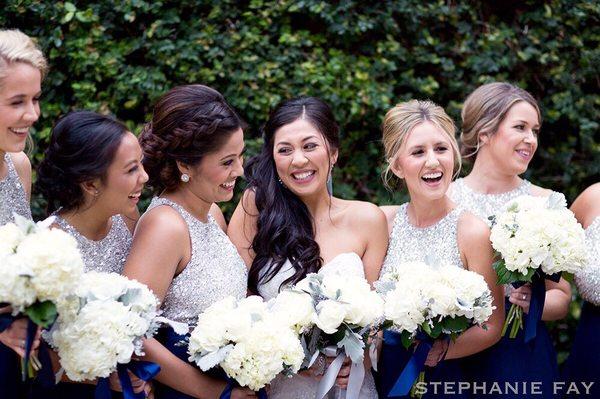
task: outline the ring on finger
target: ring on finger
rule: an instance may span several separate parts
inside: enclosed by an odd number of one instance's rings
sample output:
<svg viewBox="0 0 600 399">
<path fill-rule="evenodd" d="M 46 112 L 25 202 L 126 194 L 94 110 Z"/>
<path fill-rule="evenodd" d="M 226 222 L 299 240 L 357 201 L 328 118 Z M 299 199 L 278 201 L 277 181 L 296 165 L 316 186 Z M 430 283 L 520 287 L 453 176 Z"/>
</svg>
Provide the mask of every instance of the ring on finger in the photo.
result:
<svg viewBox="0 0 600 399">
<path fill-rule="evenodd" d="M 523 294 L 522 297 L 523 300 L 526 300 L 527 299 L 527 295 L 525 294 Z"/>
</svg>

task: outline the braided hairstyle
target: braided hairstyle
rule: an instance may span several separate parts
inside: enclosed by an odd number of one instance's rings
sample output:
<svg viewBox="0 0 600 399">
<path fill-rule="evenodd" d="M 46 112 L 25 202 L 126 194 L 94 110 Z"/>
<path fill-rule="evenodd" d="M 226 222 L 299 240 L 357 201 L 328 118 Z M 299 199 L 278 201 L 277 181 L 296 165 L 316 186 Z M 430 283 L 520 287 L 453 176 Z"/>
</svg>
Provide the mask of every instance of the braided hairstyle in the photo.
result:
<svg viewBox="0 0 600 399">
<path fill-rule="evenodd" d="M 177 166 L 177 161 L 186 165 L 193 166 L 198 164 L 204 156 L 220 149 L 236 130 L 246 127 L 244 123 L 220 93 L 207 86 L 196 84 L 175 87 L 160 98 L 154 108 L 152 119 L 144 128 L 140 136 L 140 142 L 144 156 L 143 165 L 149 176 L 149 183 L 155 194 L 176 189 L 180 183 L 181 173 Z"/>
<path fill-rule="evenodd" d="M 84 204 L 85 196 L 80 184 L 96 179 L 104 179 L 124 136 L 128 131 L 125 125 L 109 116 L 103 115 L 88 111 L 76 111 L 67 114 L 58 121 L 52 130 L 49 145 L 44 154 L 44 158 L 38 168 L 36 188 L 47 200 L 47 212 L 51 213 L 60 208 L 66 211 L 76 209 Z"/>
<path fill-rule="evenodd" d="M 290 261 L 295 271 L 293 275 L 282 283 L 282 286 L 289 283 L 293 284 L 299 281 L 309 273 L 316 272 L 322 265 L 319 246 L 315 239 L 313 219 L 308 209 L 301 199 L 279 183 L 273 153 L 276 132 L 282 127 L 301 119 L 307 119 L 323 136 L 330 152 L 339 148 L 339 128 L 329 106 L 320 99 L 313 97 L 299 97 L 282 102 L 272 111 L 263 130 L 264 143 L 260 153 L 248 161 L 245 169 L 248 186 L 255 194 L 255 202 L 258 210 L 257 231 L 252 243 L 252 249 L 256 254 L 249 272 L 249 290 L 254 293 L 258 293 L 258 285 L 269 281 L 280 271 L 286 261 Z"/>
</svg>

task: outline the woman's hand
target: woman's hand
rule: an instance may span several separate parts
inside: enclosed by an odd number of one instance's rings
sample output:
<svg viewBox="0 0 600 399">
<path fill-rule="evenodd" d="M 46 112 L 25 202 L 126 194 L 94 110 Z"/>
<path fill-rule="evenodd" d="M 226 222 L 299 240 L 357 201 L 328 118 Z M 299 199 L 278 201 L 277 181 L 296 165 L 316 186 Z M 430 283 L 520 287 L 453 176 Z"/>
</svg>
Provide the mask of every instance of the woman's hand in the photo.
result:
<svg viewBox="0 0 600 399">
<path fill-rule="evenodd" d="M 435 367 L 439 362 L 443 360 L 448 350 L 449 345 L 449 341 L 444 339 L 436 339 L 431 349 L 428 354 L 425 365 L 431 367 Z"/>
<path fill-rule="evenodd" d="M 146 390 L 146 381 L 143 380 L 134 375 L 131 371 L 127 370 L 134 393 L 139 393 Z M 112 372 L 109 377 L 109 381 L 110 389 L 118 392 L 122 392 L 122 387 L 117 372 Z"/>
<path fill-rule="evenodd" d="M 528 283 L 516 289 L 513 289 L 509 297 L 509 301 L 514 304 L 521 307 L 524 313 L 528 314 L 530 307 L 532 292 L 531 285 Z"/>
<path fill-rule="evenodd" d="M 28 318 L 22 318 L 17 320 L 16 320 L 5 330 L 0 335 L 0 342 L 14 351 L 21 357 L 25 357 L 25 350 L 27 334 Z M 40 343 L 40 330 L 38 329 L 32 345 L 32 352 L 36 351 Z"/>
</svg>

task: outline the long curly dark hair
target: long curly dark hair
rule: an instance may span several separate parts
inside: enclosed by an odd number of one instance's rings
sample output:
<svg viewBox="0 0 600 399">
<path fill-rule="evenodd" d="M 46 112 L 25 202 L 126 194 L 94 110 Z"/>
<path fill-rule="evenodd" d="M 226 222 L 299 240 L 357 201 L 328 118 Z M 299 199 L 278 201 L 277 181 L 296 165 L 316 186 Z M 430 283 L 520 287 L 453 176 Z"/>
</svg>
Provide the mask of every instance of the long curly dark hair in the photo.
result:
<svg viewBox="0 0 600 399">
<path fill-rule="evenodd" d="M 253 190 L 258 211 L 257 232 L 251 245 L 255 256 L 249 272 L 249 290 L 254 293 L 258 293 L 258 285 L 269 281 L 281 270 L 286 260 L 290 260 L 295 272 L 292 276 L 283 282 L 282 286 L 289 283 L 293 284 L 305 277 L 309 273 L 318 271 L 322 264 L 319 247 L 314 238 L 314 228 L 313 219 L 306 205 L 293 193 L 279 183 L 273 155 L 274 137 L 278 129 L 301 118 L 306 119 L 322 134 L 328 144 L 328 152 L 339 149 L 339 128 L 329 106 L 320 99 L 313 97 L 299 97 L 282 102 L 272 111 L 268 120 L 263 129 L 264 142 L 260 154 L 249 160 L 245 168 L 248 189 Z"/>
</svg>

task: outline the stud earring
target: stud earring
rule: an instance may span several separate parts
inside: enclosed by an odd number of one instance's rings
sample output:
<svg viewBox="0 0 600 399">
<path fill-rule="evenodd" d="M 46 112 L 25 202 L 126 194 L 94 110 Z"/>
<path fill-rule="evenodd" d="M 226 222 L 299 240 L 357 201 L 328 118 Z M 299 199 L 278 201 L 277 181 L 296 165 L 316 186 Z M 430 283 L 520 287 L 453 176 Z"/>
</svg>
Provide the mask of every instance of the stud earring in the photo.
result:
<svg viewBox="0 0 600 399">
<path fill-rule="evenodd" d="M 183 173 L 180 178 L 182 182 L 186 183 L 189 182 L 190 178 L 188 174 L 184 173 Z"/>
</svg>

